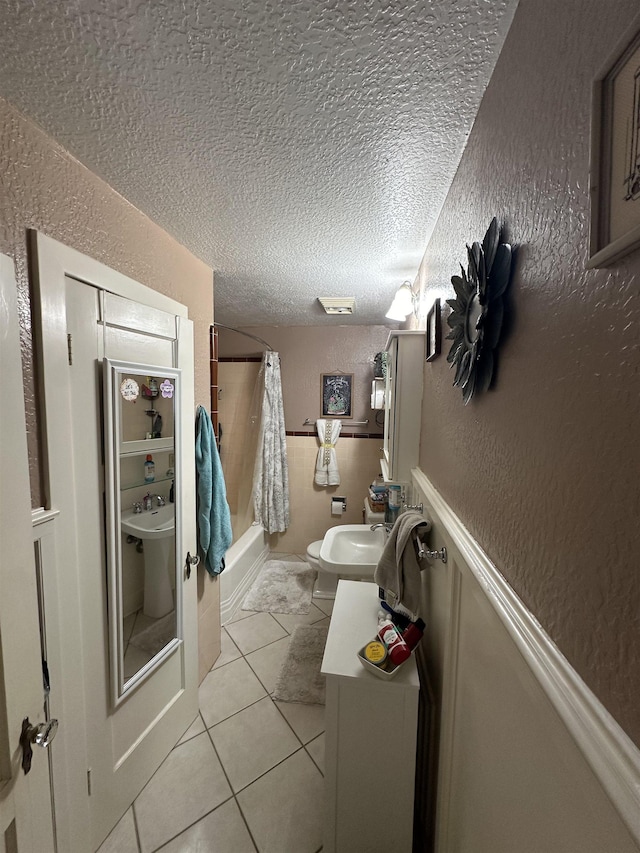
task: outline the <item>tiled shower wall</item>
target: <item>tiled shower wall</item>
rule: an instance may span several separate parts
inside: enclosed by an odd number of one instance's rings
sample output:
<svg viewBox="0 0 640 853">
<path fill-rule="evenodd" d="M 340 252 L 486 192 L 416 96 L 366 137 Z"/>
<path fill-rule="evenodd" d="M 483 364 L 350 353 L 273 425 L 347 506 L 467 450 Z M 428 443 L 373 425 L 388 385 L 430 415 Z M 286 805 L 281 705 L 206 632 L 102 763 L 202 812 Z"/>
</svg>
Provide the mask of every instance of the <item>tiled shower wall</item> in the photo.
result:
<svg viewBox="0 0 640 853">
<path fill-rule="evenodd" d="M 221 429 L 220 454 L 224 472 L 228 501 L 232 515 L 236 516 L 245 512 L 246 507 L 239 505 L 239 495 L 243 474 L 250 479 L 253 472 L 253 453 L 251 461 L 247 459 L 249 448 L 250 413 L 256 381 L 260 367 L 260 358 L 243 360 L 239 359 L 231 361 L 220 359 L 218 366 L 218 384 L 219 398 L 218 402 L 219 424 Z"/>
<path fill-rule="evenodd" d="M 287 436 L 287 447 L 289 474 L 291 523 L 285 534 L 273 534 L 270 545 L 274 551 L 303 554 L 310 543 L 323 537 L 329 528 L 339 524 L 363 523 L 363 504 L 368 492 L 368 486 L 380 471 L 379 465 L 382 438 L 338 438 L 336 453 L 341 482 L 339 486 L 325 487 L 317 486 L 314 481 L 315 467 L 319 444 L 317 438 L 302 436 Z M 340 517 L 331 516 L 331 499 L 335 496 L 344 496 L 347 500 L 347 511 Z"/>
</svg>

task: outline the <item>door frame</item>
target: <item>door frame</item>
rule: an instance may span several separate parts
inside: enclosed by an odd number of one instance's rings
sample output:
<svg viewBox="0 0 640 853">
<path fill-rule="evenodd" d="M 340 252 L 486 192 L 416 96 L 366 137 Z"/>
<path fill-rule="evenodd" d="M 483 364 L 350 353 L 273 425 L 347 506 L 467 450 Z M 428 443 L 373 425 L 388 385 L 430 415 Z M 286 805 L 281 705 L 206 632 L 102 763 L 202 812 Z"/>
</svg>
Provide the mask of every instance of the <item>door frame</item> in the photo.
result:
<svg viewBox="0 0 640 853">
<path fill-rule="evenodd" d="M 0 388 L 5 406 L 0 423 L 1 459 L 0 528 L 3 544 L 0 575 L 0 848 L 9 850 L 49 852 L 55 850 L 55 830 L 53 825 L 49 765 L 52 746 L 45 752 L 34 747 L 30 774 L 25 774 L 21 765 L 22 754 L 19 743 L 23 719 L 28 716 L 32 726 L 48 720 L 43 679 L 42 654 L 35 558 L 31 532 L 31 504 L 22 371 L 14 260 L 3 253 L 0 257 Z"/>
<path fill-rule="evenodd" d="M 186 306 L 37 231 L 29 231 L 29 245 L 34 287 L 33 322 L 39 359 L 38 394 L 41 401 L 41 464 L 45 511 L 54 510 L 58 513 L 57 526 L 65 517 L 74 517 L 76 495 L 63 487 L 73 461 L 73 448 L 69 441 L 64 442 L 64 426 L 46 418 L 54 400 L 56 408 L 70 411 L 71 403 L 67 380 L 69 354 L 65 313 L 59 309 L 65 300 L 65 278 L 69 277 L 148 307 L 155 308 L 188 320 L 188 311 Z M 52 714 L 64 720 L 55 743 L 62 759 L 54 764 L 53 776 L 60 849 L 74 853 L 84 853 L 91 848 L 91 815 L 87 775 L 89 764 L 88 739 L 91 735 L 86 714 L 84 695 L 80 586 L 72 572 L 66 572 L 66 578 L 45 589 L 45 609 L 54 613 L 51 623 L 60 627 L 60 634 L 51 638 L 60 653 L 58 684 L 53 683 L 51 692 Z M 77 549 L 73 537 L 57 535 L 55 563 L 78 566 Z M 197 625 L 185 626 L 184 630 L 194 633 L 193 649 L 197 649 Z M 193 664 L 197 685 L 197 652 Z M 44 355 L 46 337 L 46 360 Z"/>
</svg>

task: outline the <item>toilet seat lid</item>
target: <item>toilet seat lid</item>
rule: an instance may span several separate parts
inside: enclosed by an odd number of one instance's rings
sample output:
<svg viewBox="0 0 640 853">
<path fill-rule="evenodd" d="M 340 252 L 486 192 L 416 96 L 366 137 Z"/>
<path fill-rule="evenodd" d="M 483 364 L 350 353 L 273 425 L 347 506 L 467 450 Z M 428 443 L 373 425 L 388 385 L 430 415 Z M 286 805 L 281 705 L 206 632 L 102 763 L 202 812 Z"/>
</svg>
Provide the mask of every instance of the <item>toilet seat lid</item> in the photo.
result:
<svg viewBox="0 0 640 853">
<path fill-rule="evenodd" d="M 318 540 L 313 542 L 308 546 L 307 550 L 307 554 L 313 558 L 318 559 L 320 554 L 320 549 L 322 544 L 322 540 Z"/>
</svg>

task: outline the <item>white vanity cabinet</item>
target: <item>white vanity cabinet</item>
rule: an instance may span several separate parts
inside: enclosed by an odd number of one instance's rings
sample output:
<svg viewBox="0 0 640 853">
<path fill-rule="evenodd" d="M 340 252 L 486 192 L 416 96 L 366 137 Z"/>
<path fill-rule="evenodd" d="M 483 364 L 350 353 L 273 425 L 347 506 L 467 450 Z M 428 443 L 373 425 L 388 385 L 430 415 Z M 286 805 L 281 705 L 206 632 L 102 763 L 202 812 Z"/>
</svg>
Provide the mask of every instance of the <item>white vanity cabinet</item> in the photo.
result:
<svg viewBox="0 0 640 853">
<path fill-rule="evenodd" d="M 410 853 L 412 848 L 415 769 L 419 692 L 419 681 L 414 656 L 407 660 L 392 679 L 383 680 L 365 669 L 357 658 L 357 651 L 375 637 L 377 631 L 378 587 L 372 583 L 339 580 L 321 671 L 326 677 L 325 738 L 325 778 L 326 814 L 323 853 L 352 853 L 356 851 Z"/>
<path fill-rule="evenodd" d="M 425 331 L 405 331 L 399 330 L 391 331 L 385 348 L 387 353 L 387 372 L 385 384 L 385 409 L 383 457 L 381 464 L 383 477 L 387 482 L 409 483 L 411 479 L 411 469 L 418 465 L 423 387 L 423 374 L 425 359 Z"/>
</svg>

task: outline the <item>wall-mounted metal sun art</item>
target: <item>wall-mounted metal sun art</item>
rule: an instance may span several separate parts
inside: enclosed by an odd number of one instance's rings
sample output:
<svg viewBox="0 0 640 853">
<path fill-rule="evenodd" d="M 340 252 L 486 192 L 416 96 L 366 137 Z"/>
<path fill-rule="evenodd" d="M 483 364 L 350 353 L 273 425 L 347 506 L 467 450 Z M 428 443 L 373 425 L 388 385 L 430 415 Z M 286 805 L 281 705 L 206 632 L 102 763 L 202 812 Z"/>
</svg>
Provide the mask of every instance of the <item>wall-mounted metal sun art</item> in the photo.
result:
<svg viewBox="0 0 640 853">
<path fill-rule="evenodd" d="M 461 265 L 461 275 L 451 277 L 457 298 L 446 300 L 452 310 L 446 321 L 452 329 L 446 338 L 453 341 L 447 360 L 451 366 L 457 366 L 453 385 L 461 387 L 465 406 L 475 394 L 487 390 L 491 382 L 494 368 L 493 351 L 498 343 L 503 319 L 503 297 L 509 282 L 511 268 L 512 250 L 509 244 L 500 242 L 500 229 L 494 216 L 481 244 L 474 242 L 470 248 L 467 244 L 468 265 L 467 270 Z"/>
</svg>

